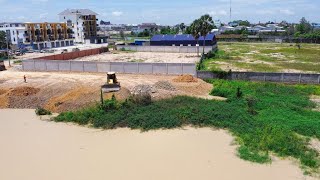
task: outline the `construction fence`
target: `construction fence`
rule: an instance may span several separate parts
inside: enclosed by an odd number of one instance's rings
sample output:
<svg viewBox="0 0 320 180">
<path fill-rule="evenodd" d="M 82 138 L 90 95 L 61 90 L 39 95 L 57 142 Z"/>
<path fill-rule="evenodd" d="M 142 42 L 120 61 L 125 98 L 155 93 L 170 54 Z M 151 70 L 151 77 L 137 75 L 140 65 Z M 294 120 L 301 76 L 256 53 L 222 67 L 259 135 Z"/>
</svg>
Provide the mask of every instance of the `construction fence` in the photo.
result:
<svg viewBox="0 0 320 180">
<path fill-rule="evenodd" d="M 52 60 L 49 61 L 43 60 L 22 60 L 22 67 L 24 71 L 33 71 L 68 72 L 112 72 L 134 74 L 157 74 L 178 75 L 185 74 L 196 75 L 196 65 L 193 63 L 145 63 L 123 62 L 101 62 L 79 61 Z"/>
<path fill-rule="evenodd" d="M 79 51 L 71 52 L 60 54 L 53 55 L 47 56 L 36 58 L 33 59 L 40 60 L 69 60 L 78 58 L 93 55 L 100 54 L 106 52 L 108 52 L 108 48 L 99 48 L 95 49 L 92 49 Z"/>
<path fill-rule="evenodd" d="M 197 71 L 197 77 L 203 79 L 214 79 L 221 78 L 235 80 L 257 81 L 270 82 L 280 82 L 285 83 L 300 84 L 298 83 L 305 84 L 320 84 L 320 74 L 315 74 L 293 73 L 274 73 L 252 72 L 236 72 L 224 73 L 222 74 L 218 72 L 216 73 L 208 71 Z"/>
<path fill-rule="evenodd" d="M 202 53 L 203 49 L 203 47 L 201 46 L 162 46 L 142 46 L 124 45 L 117 45 L 117 50 L 135 51 L 140 52 L 157 52 L 176 53 L 198 53 L 196 52 Z M 217 48 L 217 45 L 213 46 L 205 46 L 204 49 L 205 53 L 207 53 L 212 50 Z"/>
</svg>

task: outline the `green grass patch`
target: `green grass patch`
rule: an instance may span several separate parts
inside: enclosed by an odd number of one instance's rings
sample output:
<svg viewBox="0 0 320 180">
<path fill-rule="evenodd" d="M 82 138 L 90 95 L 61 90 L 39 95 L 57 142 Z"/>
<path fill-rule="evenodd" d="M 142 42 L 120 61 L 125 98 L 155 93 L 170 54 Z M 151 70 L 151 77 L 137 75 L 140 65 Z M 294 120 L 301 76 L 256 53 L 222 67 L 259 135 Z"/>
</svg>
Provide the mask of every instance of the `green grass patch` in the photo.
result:
<svg viewBox="0 0 320 180">
<path fill-rule="evenodd" d="M 233 43 L 219 42 L 218 46 L 220 52 L 222 52 L 228 56 L 228 58 L 219 58 L 211 59 L 206 65 L 212 64 L 217 61 L 229 63 L 236 62 L 239 60 L 247 60 L 248 62 L 242 61 L 238 63 L 247 64 L 243 65 L 239 64 L 239 67 L 262 72 L 281 72 L 287 69 L 294 69 L 302 71 L 307 71 L 320 72 L 320 45 L 314 44 L 301 44 L 301 49 L 298 49 L 295 44 L 285 43 L 281 44 L 275 43 Z M 254 61 L 264 61 L 269 63 L 273 63 L 273 66 L 277 69 L 270 69 L 270 64 L 263 64 L 257 65 L 250 63 Z M 221 68 L 219 64 L 215 63 L 215 69 Z M 205 67 L 206 70 L 210 70 L 210 67 Z"/>
<path fill-rule="evenodd" d="M 190 97 L 181 96 L 170 99 L 162 100 L 150 103 L 139 103 L 131 99 L 121 103 L 113 99 L 104 102 L 103 106 L 99 105 L 79 111 L 62 113 L 54 120 L 58 122 L 74 122 L 83 125 L 90 125 L 97 128 L 111 129 L 121 127 L 128 127 L 134 129 L 140 129 L 144 131 L 155 129 L 170 129 L 190 125 L 198 127 L 215 127 L 229 130 L 236 138 L 239 145 L 238 152 L 239 157 L 245 160 L 260 163 L 267 163 L 271 161 L 269 154 L 273 154 L 280 157 L 292 157 L 300 161 L 301 165 L 307 170 L 313 172 L 318 171 L 320 163 L 319 154 L 316 150 L 310 148 L 308 144 L 310 137 L 320 139 L 320 112 L 312 111 L 315 106 L 309 99 L 310 94 L 320 94 L 319 86 L 298 86 L 266 83 L 235 81 L 215 80 L 211 81 L 215 87 L 210 94 L 229 98 L 226 102 L 207 100 Z"/>
</svg>

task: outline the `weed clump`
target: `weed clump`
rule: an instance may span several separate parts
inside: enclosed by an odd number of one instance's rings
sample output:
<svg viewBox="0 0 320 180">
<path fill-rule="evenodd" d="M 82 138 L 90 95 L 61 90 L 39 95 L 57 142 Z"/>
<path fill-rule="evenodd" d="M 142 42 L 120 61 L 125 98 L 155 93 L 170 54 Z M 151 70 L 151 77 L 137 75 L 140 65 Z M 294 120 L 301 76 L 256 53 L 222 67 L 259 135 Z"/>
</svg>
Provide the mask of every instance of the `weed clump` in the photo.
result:
<svg viewBox="0 0 320 180">
<path fill-rule="evenodd" d="M 40 116 L 43 115 L 50 115 L 53 114 L 49 111 L 43 108 L 39 107 L 35 110 L 36 115 Z"/>
</svg>

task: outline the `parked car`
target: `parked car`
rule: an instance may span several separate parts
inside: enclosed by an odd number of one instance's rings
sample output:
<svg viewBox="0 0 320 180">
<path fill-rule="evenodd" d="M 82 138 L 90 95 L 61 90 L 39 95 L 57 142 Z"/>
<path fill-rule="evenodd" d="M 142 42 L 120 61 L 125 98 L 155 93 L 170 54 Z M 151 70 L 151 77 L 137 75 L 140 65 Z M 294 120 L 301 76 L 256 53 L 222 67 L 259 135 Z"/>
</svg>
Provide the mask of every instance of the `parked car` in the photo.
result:
<svg viewBox="0 0 320 180">
<path fill-rule="evenodd" d="M 63 49 L 61 53 L 62 54 L 67 53 L 69 51 L 67 49 Z"/>
<path fill-rule="evenodd" d="M 74 48 L 73 47 L 72 52 L 76 52 L 81 50 L 78 48 Z"/>
</svg>

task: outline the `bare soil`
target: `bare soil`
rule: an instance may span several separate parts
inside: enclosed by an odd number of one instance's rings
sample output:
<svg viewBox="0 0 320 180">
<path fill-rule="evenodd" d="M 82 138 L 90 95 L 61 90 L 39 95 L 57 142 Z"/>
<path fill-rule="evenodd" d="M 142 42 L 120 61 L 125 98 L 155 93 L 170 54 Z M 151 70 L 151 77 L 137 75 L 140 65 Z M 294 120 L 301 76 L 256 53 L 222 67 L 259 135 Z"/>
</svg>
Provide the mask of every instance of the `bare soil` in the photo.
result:
<svg viewBox="0 0 320 180">
<path fill-rule="evenodd" d="M 32 108 L 43 107 L 53 112 L 60 112 L 72 110 L 77 110 L 96 103 L 100 101 L 100 88 L 106 81 L 106 74 L 72 73 L 32 72 L 28 72 L 10 71 L 6 71 L 0 72 L 0 108 Z M 118 100 L 125 100 L 131 95 L 131 91 L 138 85 L 146 85 L 152 87 L 153 91 L 151 95 L 153 100 L 157 100 L 169 98 L 180 95 L 183 95 L 209 99 L 225 100 L 218 97 L 213 97 L 208 95 L 212 88 L 212 85 L 194 77 L 184 76 L 147 75 L 118 74 L 117 77 L 121 84 L 121 89 L 119 92 L 104 94 L 104 99 L 110 99 L 113 93 Z M 25 74 L 27 78 L 27 83 L 24 83 L 23 77 Z"/>
<path fill-rule="evenodd" d="M 194 63 L 199 61 L 201 59 L 196 55 L 198 54 L 188 53 L 175 53 L 143 52 L 132 52 L 112 51 L 114 52 L 110 52 L 97 55 L 88 56 L 76 59 L 74 60 L 81 61 L 93 61 L 114 62 L 140 62 L 159 63 Z"/>
</svg>

